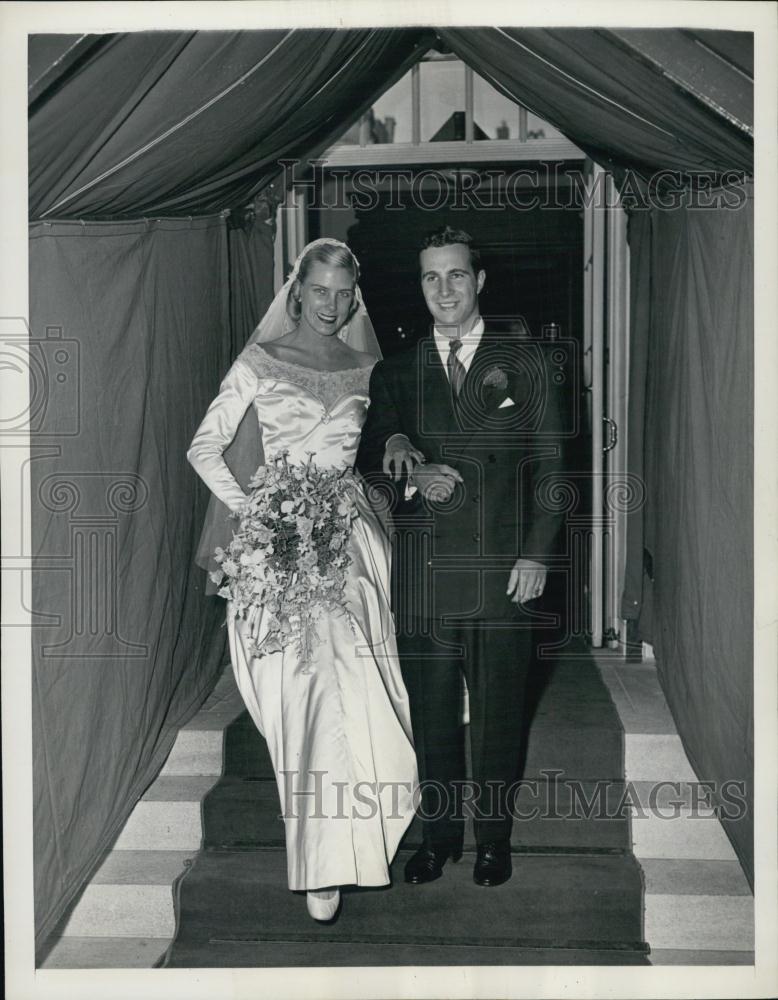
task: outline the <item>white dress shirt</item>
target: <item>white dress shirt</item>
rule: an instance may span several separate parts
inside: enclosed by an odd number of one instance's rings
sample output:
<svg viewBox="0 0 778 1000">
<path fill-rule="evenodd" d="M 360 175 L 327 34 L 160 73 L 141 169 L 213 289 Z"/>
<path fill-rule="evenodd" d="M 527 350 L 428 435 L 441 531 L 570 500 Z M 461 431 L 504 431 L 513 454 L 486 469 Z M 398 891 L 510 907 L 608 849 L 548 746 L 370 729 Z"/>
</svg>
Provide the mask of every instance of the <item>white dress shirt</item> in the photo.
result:
<svg viewBox="0 0 778 1000">
<path fill-rule="evenodd" d="M 485 326 L 483 319 L 479 317 L 471 330 L 460 338 L 462 346 L 457 353 L 458 358 L 468 372 L 473 358 L 484 332 Z M 453 338 L 442 332 L 435 326 L 432 333 L 444 368 L 448 376 L 448 359 L 450 351 L 450 342 Z"/>
</svg>

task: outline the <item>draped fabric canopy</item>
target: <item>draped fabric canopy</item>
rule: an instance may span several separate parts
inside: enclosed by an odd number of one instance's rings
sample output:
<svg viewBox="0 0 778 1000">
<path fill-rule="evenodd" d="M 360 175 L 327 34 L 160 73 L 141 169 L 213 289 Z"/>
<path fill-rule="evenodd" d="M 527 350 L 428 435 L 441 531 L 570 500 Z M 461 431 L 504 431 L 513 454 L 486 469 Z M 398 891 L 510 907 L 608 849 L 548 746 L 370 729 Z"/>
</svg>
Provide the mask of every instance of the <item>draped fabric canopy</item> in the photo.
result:
<svg viewBox="0 0 778 1000">
<path fill-rule="evenodd" d="M 30 218 L 114 218 L 144 215 L 199 215 L 243 206 L 279 172 L 278 159 L 312 158 L 334 140 L 435 41 L 430 29 L 288 30 L 252 32 L 156 32 L 83 37 L 39 36 L 30 43 Z M 753 105 L 750 37 L 747 33 L 574 29 L 459 28 L 436 31 L 445 44 L 493 85 L 558 128 L 601 164 L 618 170 L 631 168 L 644 178 L 661 169 L 751 173 Z"/>
<path fill-rule="evenodd" d="M 643 180 L 660 170 L 751 173 L 753 169 L 753 85 L 744 72 L 679 31 L 483 28 L 476 31 L 466 29 L 441 29 L 440 34 L 453 50 L 495 87 L 559 129 L 600 164 L 618 173 L 629 167 Z M 680 48 L 688 60 L 690 48 L 718 84 L 717 101 L 701 102 L 697 82 L 683 84 L 674 61 L 666 68 L 659 60 Z M 744 46 L 738 33 L 721 32 L 734 37 L 730 44 L 740 53 Z M 646 55 L 650 42 L 653 59 Z M 742 58 L 747 59 L 748 44 Z"/>
<path fill-rule="evenodd" d="M 33 632 L 36 929 L 39 942 L 50 932 L 95 867 L 170 749 L 178 725 L 194 712 L 218 671 L 224 640 L 219 614 L 192 564 L 206 493 L 184 462 L 185 448 L 229 361 L 244 343 L 273 289 L 272 205 L 244 230 L 232 229 L 222 213 L 242 209 L 281 175 L 280 159 L 305 160 L 324 150 L 436 40 L 432 29 L 393 29 L 158 32 L 96 36 L 40 36 L 30 38 L 29 209 L 32 222 L 30 291 L 32 338 L 45 343 L 47 331 L 59 329 L 80 361 L 77 394 L 50 393 L 46 425 L 32 440 L 45 448 L 31 465 L 33 497 L 34 612 L 54 614 Z M 633 168 L 644 179 L 657 169 L 751 172 L 749 37 L 733 33 L 635 32 L 573 29 L 439 28 L 441 41 L 496 87 L 516 99 L 617 173 Z M 138 507 L 110 511 L 111 599 L 118 614 L 118 647 L 79 627 L 77 574 L 84 571 L 76 545 L 86 507 L 63 507 L 50 492 L 53 475 L 75 485 L 75 494 L 95 505 L 112 496 L 112 483 L 129 479 L 140 492 Z M 690 677 L 682 660 L 684 620 L 670 622 L 663 670 Z M 678 726 L 701 762 L 726 760 L 727 745 L 711 757 L 696 723 L 686 728 L 680 698 Z M 694 621 L 698 636 L 712 618 L 732 616 L 714 593 Z M 730 434 L 727 454 L 737 452 L 741 424 L 722 421 L 707 432 Z M 657 227 L 651 254 L 661 258 L 663 238 L 683 247 L 678 233 Z M 727 251 L 723 229 L 715 239 L 717 276 Z M 688 333 L 680 296 L 672 336 Z M 740 693 L 751 683 L 747 664 L 737 663 Z M 716 692 L 706 699 L 706 711 L 716 713 Z M 650 385 L 644 395 L 662 408 Z M 741 317 L 740 336 L 748 337 L 747 320 Z M 104 510 L 96 534 L 107 531 Z M 743 761 L 742 746 L 729 760 Z M 662 503 L 681 502 L 664 492 Z M 734 633 L 751 625 L 738 620 Z"/>
<path fill-rule="evenodd" d="M 115 35 L 87 48 L 82 58 L 49 84 L 30 106 L 30 218 L 115 218 L 145 215 L 202 215 L 243 206 L 279 171 L 278 159 L 305 159 L 324 148 L 369 106 L 377 94 L 401 74 L 429 46 L 429 34 L 415 30 L 288 30 L 253 32 L 146 33 Z"/>
</svg>

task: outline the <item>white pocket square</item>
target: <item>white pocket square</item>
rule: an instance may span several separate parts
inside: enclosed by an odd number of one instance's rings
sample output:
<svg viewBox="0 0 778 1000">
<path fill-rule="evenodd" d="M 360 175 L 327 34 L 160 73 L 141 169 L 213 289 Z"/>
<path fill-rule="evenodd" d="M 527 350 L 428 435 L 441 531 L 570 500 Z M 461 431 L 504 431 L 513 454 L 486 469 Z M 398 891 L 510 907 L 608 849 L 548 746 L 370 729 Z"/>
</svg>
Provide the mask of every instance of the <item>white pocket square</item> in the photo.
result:
<svg viewBox="0 0 778 1000">
<path fill-rule="evenodd" d="M 509 397 L 507 397 L 500 403 L 498 408 L 503 408 L 509 406 L 515 405 L 514 401 Z"/>
</svg>

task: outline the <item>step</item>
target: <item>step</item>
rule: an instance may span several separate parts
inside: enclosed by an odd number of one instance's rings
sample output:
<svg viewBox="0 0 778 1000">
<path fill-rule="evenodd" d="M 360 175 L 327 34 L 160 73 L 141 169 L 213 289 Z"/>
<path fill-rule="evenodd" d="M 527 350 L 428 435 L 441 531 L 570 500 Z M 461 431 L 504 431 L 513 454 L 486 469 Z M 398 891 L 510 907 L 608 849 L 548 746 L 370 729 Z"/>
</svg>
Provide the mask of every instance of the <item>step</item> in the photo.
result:
<svg viewBox="0 0 778 1000">
<path fill-rule="evenodd" d="M 625 776 L 628 781 L 657 781 L 664 780 L 695 781 L 696 776 L 687 757 L 659 681 L 655 663 L 630 663 L 599 653 L 595 657 L 600 673 L 618 713 L 625 736 Z"/>
<path fill-rule="evenodd" d="M 40 969 L 117 969 L 152 968 L 160 962 L 170 945 L 172 938 L 120 937 L 66 937 L 58 941 L 40 965 Z"/>
<path fill-rule="evenodd" d="M 170 754 L 160 773 L 159 777 L 181 776 L 220 775 L 223 762 L 223 731 L 218 729 L 180 729 Z"/>
<path fill-rule="evenodd" d="M 172 937 L 175 931 L 175 918 L 171 885 L 105 884 L 90 883 L 84 891 L 63 932 L 64 937 L 78 936 L 85 937 Z"/>
<path fill-rule="evenodd" d="M 752 896 L 686 895 L 646 895 L 645 920 L 645 937 L 652 949 L 719 950 L 750 952 L 754 951 L 753 902 Z"/>
<path fill-rule="evenodd" d="M 429 967 L 425 981 L 434 982 L 438 966 L 552 966 L 648 966 L 650 958 L 638 951 L 589 947 L 584 950 L 565 948 L 525 948 L 502 945 L 418 944 L 390 944 L 357 940 L 349 943 L 330 940 L 304 941 L 251 941 L 218 942 L 218 960 L 222 969 L 310 969 L 320 983 L 325 975 L 333 977 L 328 981 L 337 983 L 354 980 L 353 967 L 381 967 L 399 971 L 407 982 L 419 982 L 419 973 L 411 967 Z M 186 947 L 176 945 L 176 965 L 170 968 L 208 968 L 213 959 L 210 953 L 200 946 Z M 439 995 L 473 996 L 464 986 L 458 993 L 436 994 L 405 991 L 404 996 Z M 521 974 L 514 969 L 506 971 L 505 982 L 515 982 Z M 492 996 L 482 987 L 481 996 Z M 306 996 L 324 995 L 311 991 Z M 553 974 L 552 970 L 544 970 L 547 977 Z M 340 995 L 334 986 L 331 995 Z M 509 992 L 497 995 L 516 995 Z M 387 991 L 384 995 L 398 995 Z"/>
<path fill-rule="evenodd" d="M 325 939 L 333 943 L 422 944 L 437 947 L 441 965 L 450 946 L 476 946 L 555 949 L 611 949 L 643 955 L 642 915 L 637 904 L 643 892 L 639 868 L 631 856 L 515 855 L 512 880 L 488 891 L 488 922 L 462 920 L 462 914 L 487 912 L 483 889 L 472 882 L 472 856 L 446 866 L 446 876 L 421 889 L 403 882 L 401 856 L 393 862 L 391 887 L 345 890 L 343 908 L 337 923 L 323 928 L 306 919 L 304 895 L 288 891 L 286 859 L 282 850 L 226 851 L 211 850 L 202 852 L 180 886 L 181 912 L 186 915 L 174 951 L 202 949 L 203 961 L 240 942 L 313 942 Z M 171 956 L 171 965 L 181 965 L 180 957 Z M 561 887 L 574 885 L 575 889 L 567 895 Z"/>
<path fill-rule="evenodd" d="M 183 727 L 181 731 L 211 729 L 223 729 L 240 714 L 244 711 L 244 704 L 235 682 L 233 670 L 229 662 L 224 666 L 223 671 L 212 692 L 193 718 Z"/>
<path fill-rule="evenodd" d="M 699 895 L 751 897 L 751 889 L 738 861 L 705 860 L 651 859 L 641 859 L 641 867 L 644 873 L 645 891 L 647 895 Z"/>
<path fill-rule="evenodd" d="M 687 757 L 681 741 L 680 736 L 666 733 L 624 733 L 624 766 L 626 780 L 634 782 L 645 781 L 697 781 L 698 779 Z"/>
<path fill-rule="evenodd" d="M 696 859 L 736 861 L 736 854 L 713 809 L 705 807 L 701 784 L 685 752 L 662 691 L 654 663 L 628 664 L 613 658 L 598 656 L 597 662 L 620 716 L 624 730 L 625 779 L 637 794 L 641 808 L 632 809 L 632 829 L 633 849 L 637 858 Z M 679 783 L 678 789 L 668 787 L 668 783 Z"/>
<path fill-rule="evenodd" d="M 201 776 L 179 776 L 159 777 L 137 804 L 115 844 L 115 851 L 178 851 L 199 850 L 202 838 L 202 825 L 201 812 L 203 799 L 219 779 L 219 775 Z"/>
<path fill-rule="evenodd" d="M 595 652 L 594 658 L 621 720 L 625 734 L 660 734 L 677 735 L 675 723 L 660 685 L 654 663 L 627 663 L 616 658 L 609 658 Z"/>
<path fill-rule="evenodd" d="M 172 887 L 174 882 L 196 855 L 196 851 L 117 851 L 110 853 L 79 899 L 62 932 L 63 937 L 78 937 L 99 939 L 109 937 L 143 939 L 172 937 L 175 929 L 175 918 Z"/>
<path fill-rule="evenodd" d="M 173 886 L 200 849 L 202 841 L 202 802 L 223 773 L 224 730 L 245 709 L 236 687 L 231 667 L 227 665 L 208 699 L 195 716 L 179 733 L 163 769 L 133 810 L 113 848 L 82 893 L 41 967 L 46 968 L 151 968 L 162 958 L 175 932 Z"/>
<path fill-rule="evenodd" d="M 543 849 L 624 851 L 629 849 L 630 837 L 627 808 L 619 817 L 619 808 L 625 796 L 624 783 L 602 783 L 602 795 L 597 797 L 597 786 L 590 782 L 580 782 L 575 785 L 565 784 L 549 789 L 542 785 L 536 790 L 523 786 L 517 801 L 512 841 L 514 849 L 518 851 L 539 847 Z M 251 780 L 230 776 L 223 779 L 203 806 L 208 847 L 284 846 L 284 831 L 277 787 L 274 779 Z M 422 840 L 421 821 L 416 817 L 402 842 L 405 848 L 417 848 Z M 474 849 L 472 823 L 468 817 L 465 830 L 465 847 Z M 587 815 L 587 805 L 592 811 Z"/>
<path fill-rule="evenodd" d="M 738 861 L 641 859 L 645 885 L 645 935 L 652 947 L 652 964 L 658 964 L 660 957 L 654 951 L 726 951 L 744 954 L 744 961 L 753 960 L 754 938 L 753 896 Z"/>
<path fill-rule="evenodd" d="M 670 965 L 697 966 L 701 965 L 722 966 L 744 965 L 753 966 L 755 962 L 754 952 L 744 951 L 676 949 L 652 949 L 649 959 L 650 964 L 654 966 Z"/>
<path fill-rule="evenodd" d="M 733 847 L 716 816 L 701 817 L 698 812 L 685 808 L 680 809 L 678 816 L 667 818 L 649 810 L 637 815 L 637 809 L 632 808 L 632 850 L 639 859 L 690 859 L 732 861 L 738 860 Z"/>
<path fill-rule="evenodd" d="M 110 853 L 93 877 L 92 883 L 106 885 L 148 885 L 171 884 L 180 875 L 187 863 L 192 861 L 197 855 L 198 851 L 130 851 L 116 850 Z"/>
<path fill-rule="evenodd" d="M 171 752 L 160 773 L 160 777 L 208 775 L 221 775 L 224 755 L 224 731 L 231 722 L 244 711 L 244 705 L 234 680 L 232 669 L 228 666 L 224 671 L 212 693 L 193 719 L 179 730 Z"/>
<path fill-rule="evenodd" d="M 645 937 L 651 948 L 651 965 L 753 964 L 754 928 L 753 896 L 733 848 L 701 782 L 697 778 L 678 735 L 653 663 L 626 664 L 598 658 L 598 664 L 625 728 L 625 776 L 632 794 L 631 823 L 633 850 L 644 873 Z"/>
</svg>

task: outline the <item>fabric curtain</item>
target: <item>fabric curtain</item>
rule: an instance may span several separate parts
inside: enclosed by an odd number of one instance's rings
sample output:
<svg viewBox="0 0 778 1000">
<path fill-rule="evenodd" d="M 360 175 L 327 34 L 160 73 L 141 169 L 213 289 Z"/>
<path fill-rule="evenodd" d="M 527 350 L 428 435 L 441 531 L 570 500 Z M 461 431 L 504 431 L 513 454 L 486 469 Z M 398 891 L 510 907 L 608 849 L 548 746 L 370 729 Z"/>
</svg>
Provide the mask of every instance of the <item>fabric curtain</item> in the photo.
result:
<svg viewBox="0 0 778 1000">
<path fill-rule="evenodd" d="M 192 560 L 208 496 L 186 461 L 185 452 L 230 360 L 226 227 L 222 218 L 113 224 L 41 223 L 31 227 L 30 262 L 33 411 L 36 415 L 31 443 L 33 569 L 33 727 L 36 935 L 42 942 L 115 838 L 134 805 L 161 768 L 179 729 L 202 704 L 225 660 L 224 602 L 204 596 L 204 576 Z"/>
<path fill-rule="evenodd" d="M 689 758 L 701 779 L 715 781 L 717 802 L 728 807 L 721 818 L 749 878 L 753 880 L 753 517 L 753 203 L 750 190 L 740 209 L 653 211 L 650 219 L 630 221 L 630 249 L 639 266 L 632 271 L 633 322 L 629 468 L 647 484 L 643 519 L 631 519 L 624 610 L 640 616 L 642 638 L 654 644 L 661 682 Z M 729 815 L 738 811 L 727 799 L 744 798 L 745 816 Z M 646 601 L 653 601 L 653 615 L 642 615 Z"/>
<path fill-rule="evenodd" d="M 401 75 L 430 44 L 431 34 L 416 29 L 290 30 L 235 32 L 146 32 L 108 36 L 62 73 L 31 105 L 29 126 L 30 218 L 114 218 L 144 215 L 201 215 L 245 206 L 279 171 L 278 159 L 307 159 L 326 147 L 371 104 L 377 94 Z"/>
<path fill-rule="evenodd" d="M 276 228 L 276 209 L 281 197 L 271 184 L 245 211 L 231 213 L 228 222 L 230 321 L 232 336 L 231 350 L 232 360 L 240 352 L 272 301 L 274 294 L 274 247 Z"/>
<path fill-rule="evenodd" d="M 237 357 L 273 299 L 275 211 L 277 200 L 271 185 L 254 201 L 249 210 L 231 215 L 229 232 L 230 270 L 231 361 Z M 246 412 L 231 443 L 224 453 L 225 462 L 245 492 L 262 456 L 261 434 L 255 411 L 252 406 Z M 226 547 L 231 536 L 230 510 L 214 495 L 210 500 L 196 554 L 196 563 L 207 571 L 205 586 L 207 594 L 217 594 L 218 587 L 209 574 L 219 568 L 213 556 L 216 546 Z"/>
<path fill-rule="evenodd" d="M 439 34 L 463 60 L 495 87 L 559 129 L 600 164 L 620 176 L 627 167 L 643 180 L 659 170 L 702 171 L 715 173 L 753 170 L 753 141 L 748 131 L 697 99 L 628 44 L 629 31 L 612 32 L 598 29 L 441 28 Z"/>
</svg>

